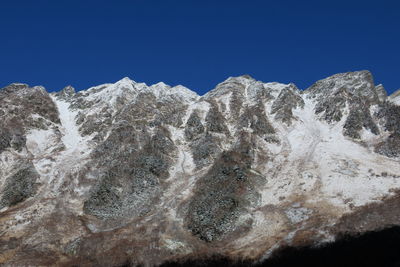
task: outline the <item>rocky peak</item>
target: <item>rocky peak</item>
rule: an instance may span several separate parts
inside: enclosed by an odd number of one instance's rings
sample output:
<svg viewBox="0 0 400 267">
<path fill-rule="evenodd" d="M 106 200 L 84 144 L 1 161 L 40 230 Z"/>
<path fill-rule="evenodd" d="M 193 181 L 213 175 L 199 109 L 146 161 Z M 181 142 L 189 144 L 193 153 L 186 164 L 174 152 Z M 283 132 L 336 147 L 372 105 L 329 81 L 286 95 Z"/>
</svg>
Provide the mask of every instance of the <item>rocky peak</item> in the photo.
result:
<svg viewBox="0 0 400 267">
<path fill-rule="evenodd" d="M 121 79 L 114 83 L 114 85 L 116 88 L 120 87 L 118 88 L 122 88 L 124 87 L 129 88 L 136 84 L 136 82 L 128 77 L 125 77 Z"/>
<path fill-rule="evenodd" d="M 67 86 L 61 90 L 62 91 L 56 93 L 55 95 L 58 97 L 62 98 L 67 99 L 73 96 L 73 94 L 74 96 L 76 92 L 74 88 L 75 87 L 73 87 L 69 85 L 70 86 Z"/>
<path fill-rule="evenodd" d="M 353 114 L 358 114 L 356 110 L 361 108 L 361 109 L 369 114 L 365 118 L 370 117 L 369 112 L 371 105 L 383 103 L 381 102 L 386 100 L 386 93 L 382 85 L 375 86 L 374 83 L 372 74 L 368 71 L 359 71 L 355 72 L 340 73 L 318 81 L 310 87 L 304 91 L 305 95 L 309 98 L 314 98 L 316 102 L 315 112 L 321 116 L 325 120 L 330 123 L 340 121 L 346 112 L 346 108 L 350 109 Z M 354 118 L 360 118 L 365 116 L 354 115 L 351 121 L 355 122 Z M 352 136 L 358 136 L 358 134 L 352 134 Z M 352 124 L 345 124 L 349 127 Z"/>
<path fill-rule="evenodd" d="M 306 90 L 311 96 L 321 98 L 326 98 L 335 95 L 338 91 L 342 90 L 347 92 L 350 96 L 354 96 L 366 98 L 371 102 L 379 102 L 379 98 L 378 93 L 375 86 L 372 74 L 368 71 L 358 71 L 356 72 L 340 73 L 318 81 Z M 381 93 L 381 88 L 378 87 L 379 93 Z"/>
<path fill-rule="evenodd" d="M 300 91 L 294 84 L 264 83 L 247 76 L 231 77 L 202 97 L 180 85 L 172 87 L 164 83 L 149 86 L 127 78 L 74 93 L 71 86 L 58 93 L 47 94 L 42 87 L 31 87 L 16 84 L 0 92 L 0 218 L 0 265 L 122 266 L 127 264 L 157 266 L 168 261 L 218 255 L 257 262 L 268 257 L 275 251 L 285 246 L 320 245 L 339 237 L 344 233 L 357 233 L 399 223 L 399 209 L 385 206 L 390 201 L 399 203 L 400 177 L 400 107 L 397 103 L 400 92 L 393 94 L 386 102 L 382 85 L 374 86 L 370 72 L 341 73 L 320 81 L 306 91 Z M 367 212 L 378 204 L 379 220 Z"/>
<path fill-rule="evenodd" d="M 143 88 L 144 87 L 146 87 L 146 85 L 141 83 L 137 83 L 129 78 L 127 77 L 126 77 L 114 83 L 109 83 L 103 84 L 89 88 L 90 89 L 79 91 L 80 95 L 84 96 L 88 96 L 93 99 L 98 97 L 103 98 L 112 98 L 116 96 L 117 96 L 123 92 L 130 92 L 128 91 L 136 92 Z"/>
<path fill-rule="evenodd" d="M 39 95 L 47 96 L 48 94 L 44 87 L 42 86 L 36 86 L 30 87 L 29 85 L 20 83 L 13 83 L 1 89 L 0 93 L 6 95 L 12 95 L 16 97 L 24 97 L 24 101 L 27 98 L 31 97 L 31 99 L 35 95 Z"/>
<path fill-rule="evenodd" d="M 245 83 L 257 81 L 254 78 L 247 74 L 243 74 L 245 75 L 242 75 L 234 77 L 230 77 L 223 82 L 223 83 L 230 82 L 234 82 Z"/>
<path fill-rule="evenodd" d="M 189 100 L 195 100 L 199 98 L 200 96 L 195 92 L 191 90 L 186 87 L 181 85 L 178 85 L 173 87 L 172 86 L 171 91 L 175 93 L 173 94 L 179 95 L 184 97 L 184 99 Z"/>
<path fill-rule="evenodd" d="M 385 89 L 382 84 L 380 84 L 376 86 L 375 89 L 376 92 L 379 100 L 380 102 L 384 102 L 387 98 L 387 93 Z"/>
<path fill-rule="evenodd" d="M 268 101 L 277 96 L 283 88 L 287 87 L 289 85 L 277 83 L 265 83 L 256 80 L 248 75 L 243 75 L 236 77 L 230 77 L 223 82 L 217 85 L 215 89 L 212 90 L 203 96 L 203 98 L 208 100 L 213 99 L 224 99 L 227 95 L 232 95 L 244 104 L 249 105 L 257 105 L 259 101 Z"/>
<path fill-rule="evenodd" d="M 66 95 L 71 95 L 75 94 L 75 90 L 74 87 L 73 87 L 69 85 L 70 86 L 66 86 L 64 89 L 63 88 L 61 92 Z"/>
<path fill-rule="evenodd" d="M 29 85 L 28 84 L 20 83 L 13 83 L 7 86 L 2 89 L 3 90 L 7 92 L 13 92 L 15 91 L 29 88 Z"/>
<path fill-rule="evenodd" d="M 399 97 L 400 95 L 400 89 L 397 90 L 390 95 L 390 97 Z"/>
<path fill-rule="evenodd" d="M 393 93 L 389 96 L 389 101 L 390 101 L 398 105 L 400 105 L 400 89 L 399 89 Z"/>
<path fill-rule="evenodd" d="M 181 85 L 179 85 L 172 87 L 168 85 L 163 82 L 160 82 L 155 84 L 148 87 L 147 91 L 153 94 L 158 98 L 163 101 L 163 98 L 174 98 L 180 100 L 178 101 L 189 102 L 193 101 L 198 98 L 199 98 L 199 95 L 193 91 Z"/>
<path fill-rule="evenodd" d="M 203 96 L 206 100 L 211 98 L 220 96 L 231 93 L 231 92 L 235 94 L 244 95 L 249 82 L 254 81 L 247 78 L 239 77 L 230 77 L 223 82 L 218 84 L 215 88 L 207 93 Z"/>
</svg>

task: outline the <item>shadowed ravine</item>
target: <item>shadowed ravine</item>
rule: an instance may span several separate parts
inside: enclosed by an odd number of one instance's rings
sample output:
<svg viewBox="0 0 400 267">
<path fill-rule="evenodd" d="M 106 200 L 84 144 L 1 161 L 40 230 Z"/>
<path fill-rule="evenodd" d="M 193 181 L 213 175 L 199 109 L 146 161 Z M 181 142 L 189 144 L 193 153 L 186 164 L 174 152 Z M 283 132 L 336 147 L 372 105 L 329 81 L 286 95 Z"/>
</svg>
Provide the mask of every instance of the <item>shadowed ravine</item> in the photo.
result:
<svg viewBox="0 0 400 267">
<path fill-rule="evenodd" d="M 273 254 L 271 258 L 260 263 L 253 263 L 249 261 L 242 261 L 236 262 L 226 258 L 215 256 L 214 258 L 190 260 L 181 262 L 169 262 L 162 265 L 163 267 L 180 266 L 189 266 L 193 267 L 198 266 L 257 266 L 280 267 L 302 266 L 313 267 L 342 267 L 346 266 L 357 267 L 361 266 L 392 267 L 396 267 L 400 266 L 400 227 L 396 226 L 379 231 L 370 232 L 357 236 L 342 236 L 335 242 L 316 247 L 288 247 L 280 249 Z"/>
</svg>

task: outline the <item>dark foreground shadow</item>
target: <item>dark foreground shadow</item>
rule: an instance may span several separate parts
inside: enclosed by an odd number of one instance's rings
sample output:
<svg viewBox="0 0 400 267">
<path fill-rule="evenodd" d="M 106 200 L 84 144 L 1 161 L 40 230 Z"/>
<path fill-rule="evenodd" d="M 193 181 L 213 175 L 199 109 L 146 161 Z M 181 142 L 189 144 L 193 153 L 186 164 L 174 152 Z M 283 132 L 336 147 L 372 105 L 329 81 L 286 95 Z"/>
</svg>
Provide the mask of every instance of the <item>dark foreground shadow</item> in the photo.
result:
<svg viewBox="0 0 400 267">
<path fill-rule="evenodd" d="M 190 260 L 183 262 L 171 262 L 161 265 L 165 267 L 170 266 L 189 266 L 193 267 L 200 266 L 265 266 L 272 267 L 291 266 L 295 267 L 304 266 L 329 267 L 341 267 L 345 266 L 360 267 L 368 266 L 385 267 L 400 267 L 400 227 L 394 227 L 375 232 L 370 232 L 355 237 L 345 236 L 336 242 L 320 247 L 285 248 L 275 253 L 272 258 L 261 263 L 241 262 L 234 262 L 224 258 L 216 257 L 205 259 Z"/>
</svg>

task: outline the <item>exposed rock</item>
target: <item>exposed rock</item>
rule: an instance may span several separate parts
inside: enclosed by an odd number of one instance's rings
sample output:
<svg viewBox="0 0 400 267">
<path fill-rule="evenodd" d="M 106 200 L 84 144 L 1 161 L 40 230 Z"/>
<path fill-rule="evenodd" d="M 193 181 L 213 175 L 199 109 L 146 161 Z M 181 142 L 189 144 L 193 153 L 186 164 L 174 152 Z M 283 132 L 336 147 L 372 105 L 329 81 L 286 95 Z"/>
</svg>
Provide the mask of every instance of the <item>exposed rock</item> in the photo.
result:
<svg viewBox="0 0 400 267">
<path fill-rule="evenodd" d="M 390 134 L 386 138 L 375 146 L 375 151 L 386 156 L 391 157 L 400 157 L 400 106 L 389 103 L 391 102 L 386 102 L 380 109 L 376 115 L 384 121 L 384 129 Z"/>
<path fill-rule="evenodd" d="M 398 105 L 400 105 L 400 89 L 396 91 L 393 94 L 388 97 L 388 99 L 389 101 L 394 103 Z"/>
<path fill-rule="evenodd" d="M 304 107 L 304 102 L 301 96 L 298 88 L 292 83 L 290 86 L 283 89 L 277 98 L 274 102 L 271 109 L 271 114 L 276 114 L 275 119 L 279 120 L 286 123 L 290 125 L 293 118 L 292 110 L 298 107 Z"/>
<path fill-rule="evenodd" d="M 99 85 L 77 93 L 70 86 L 57 93 L 48 94 L 43 87 L 32 87 L 22 84 L 13 84 L 0 90 L 0 263 L 7 266 L 113 266 L 140 265 L 151 266 L 191 259 L 205 259 L 217 255 L 228 261 L 252 263 L 268 259 L 277 251 L 285 247 L 319 246 L 345 235 L 361 234 L 393 225 L 399 225 L 397 212 L 400 184 L 400 107 L 398 93 L 387 97 L 382 85 L 375 86 L 371 75 L 367 70 L 334 75 L 317 82 L 302 93 L 294 84 L 264 83 L 246 75 L 228 78 L 202 97 L 182 86 L 171 87 L 161 82 L 151 86 L 125 78 L 113 84 Z"/>
<path fill-rule="evenodd" d="M 142 216 L 149 212 L 161 190 L 160 181 L 168 177 L 168 169 L 170 164 L 170 160 L 168 156 L 173 154 L 176 148 L 170 139 L 166 130 L 161 128 L 140 147 L 141 142 L 136 139 L 139 135 L 146 134 L 129 126 L 122 126 L 114 130 L 100 148 L 94 151 L 94 160 L 90 165 L 95 164 L 99 170 L 103 170 L 99 177 L 100 181 L 92 190 L 89 198 L 84 202 L 84 212 L 94 215 L 104 219 L 129 216 L 131 217 Z"/>
<path fill-rule="evenodd" d="M 232 118 L 235 120 L 236 120 L 239 118 L 243 104 L 243 100 L 240 95 L 241 94 L 233 93 L 230 99 L 229 105 L 231 113 Z"/>
<path fill-rule="evenodd" d="M 385 89 L 382 84 L 380 84 L 375 87 L 375 91 L 377 92 L 378 100 L 379 98 L 380 102 L 382 102 L 386 101 L 387 97 L 387 93 Z"/>
<path fill-rule="evenodd" d="M 350 104 L 350 112 L 343 127 L 344 129 L 343 134 L 347 136 L 351 137 L 355 139 L 361 139 L 359 132 L 364 128 L 368 130 L 375 135 L 379 135 L 379 130 L 372 118 L 369 110 L 370 106 L 361 99 L 357 98 L 353 98 L 353 100 Z"/>
<path fill-rule="evenodd" d="M 217 105 L 215 103 L 211 103 L 211 107 L 207 114 L 206 119 L 206 127 L 207 131 L 219 133 L 228 133 L 228 130 L 226 125 L 225 124 L 225 119 L 221 113 L 218 109 Z"/>
<path fill-rule="evenodd" d="M 27 164 L 21 166 L 16 172 L 7 178 L 6 177 L 5 183 L 1 192 L 0 209 L 4 207 L 9 207 L 17 204 L 25 200 L 30 197 L 34 196 L 37 188 L 35 184 L 39 176 L 32 164 Z"/>
<path fill-rule="evenodd" d="M 337 74 L 322 80 L 318 81 L 307 90 L 311 98 L 316 98 L 318 103 L 315 110 L 317 114 L 321 113 L 326 121 L 331 123 L 340 121 L 347 103 L 348 104 L 352 103 L 353 99 L 361 99 L 369 104 L 375 104 L 380 103 L 382 98 L 385 98 L 382 94 L 382 88 L 378 86 L 375 87 L 372 75 L 369 71 L 361 71 L 357 72 L 350 72 Z"/>
<path fill-rule="evenodd" d="M 379 99 L 374 82 L 372 75 L 369 71 L 360 71 L 354 72 L 341 73 L 334 75 L 322 80 L 318 81 L 313 85 L 307 89 L 313 97 L 327 97 L 335 93 L 340 90 L 345 90 L 349 94 L 354 96 L 361 97 L 372 102 L 378 101 Z"/>
<path fill-rule="evenodd" d="M 274 134 L 275 132 L 274 128 L 268 120 L 266 116 L 264 108 L 262 104 L 259 104 L 254 106 L 248 107 L 246 107 L 240 118 L 238 122 L 238 126 L 240 130 L 244 127 L 247 127 L 252 129 L 253 133 L 258 135 L 261 137 L 263 137 L 268 134 Z"/>
<path fill-rule="evenodd" d="M 66 87 L 61 90 L 61 91 L 56 94 L 58 98 L 59 97 L 64 99 L 68 99 L 71 98 L 74 94 L 75 96 L 76 91 L 75 90 L 72 86 L 66 86 Z"/>
<path fill-rule="evenodd" d="M 219 145 L 220 142 L 218 138 L 208 133 L 204 134 L 202 137 L 198 139 L 193 141 L 190 145 L 190 147 L 192 151 L 193 159 L 197 167 L 202 167 L 211 163 L 214 159 L 217 154 L 220 153 L 221 149 Z"/>
<path fill-rule="evenodd" d="M 185 135 L 188 140 L 191 140 L 195 138 L 204 132 L 204 127 L 199 116 L 195 110 L 190 116 L 187 122 L 186 123 L 185 131 Z"/>
<path fill-rule="evenodd" d="M 242 141 L 237 149 L 233 151 L 223 152 L 213 165 L 209 171 L 197 182 L 195 191 L 188 208 L 188 213 L 186 220 L 190 231 L 204 240 L 208 242 L 219 240 L 229 233 L 240 227 L 249 227 L 252 222 L 251 218 L 238 227 L 237 222 L 238 218 L 245 213 L 247 207 L 251 205 L 256 205 L 259 196 L 255 190 L 254 174 L 250 172 L 252 158 L 250 145 Z"/>
<path fill-rule="evenodd" d="M 317 102 L 317 104 L 315 108 L 315 113 L 318 114 L 322 113 L 323 117 L 323 119 L 329 123 L 335 122 L 339 122 L 342 118 L 344 109 L 346 107 L 347 99 L 347 92 L 344 90 L 339 90 L 334 94 L 330 97 L 325 98 L 321 97 L 322 98 L 321 100 Z"/>
</svg>

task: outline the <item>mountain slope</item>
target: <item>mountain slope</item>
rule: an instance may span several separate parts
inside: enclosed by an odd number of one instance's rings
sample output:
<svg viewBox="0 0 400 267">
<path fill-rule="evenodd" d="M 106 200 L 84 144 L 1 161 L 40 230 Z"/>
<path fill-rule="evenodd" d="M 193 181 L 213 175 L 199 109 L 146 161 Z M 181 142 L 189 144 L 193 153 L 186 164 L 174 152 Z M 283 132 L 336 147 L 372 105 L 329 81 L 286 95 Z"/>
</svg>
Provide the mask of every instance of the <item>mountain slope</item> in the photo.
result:
<svg viewBox="0 0 400 267">
<path fill-rule="evenodd" d="M 202 97 L 182 86 L 171 87 L 162 83 L 150 86 L 125 78 L 113 84 L 105 84 L 77 92 L 70 86 L 57 93 L 48 94 L 42 87 L 13 84 L 0 91 L 0 256 L 0 262 L 12 265 L 64 265 L 115 266 L 127 263 L 156 265 L 167 261 L 205 257 L 217 254 L 234 259 L 264 260 L 280 247 L 323 243 L 333 241 L 338 235 L 380 229 L 397 223 L 400 212 L 386 207 L 385 202 L 396 206 L 400 181 L 400 109 L 396 95 L 387 97 L 381 85 L 375 86 L 370 72 L 362 71 L 338 74 L 319 81 L 302 92 L 294 84 L 264 83 L 247 76 L 231 77 Z M 374 212 L 383 215 L 370 217 Z"/>
</svg>

